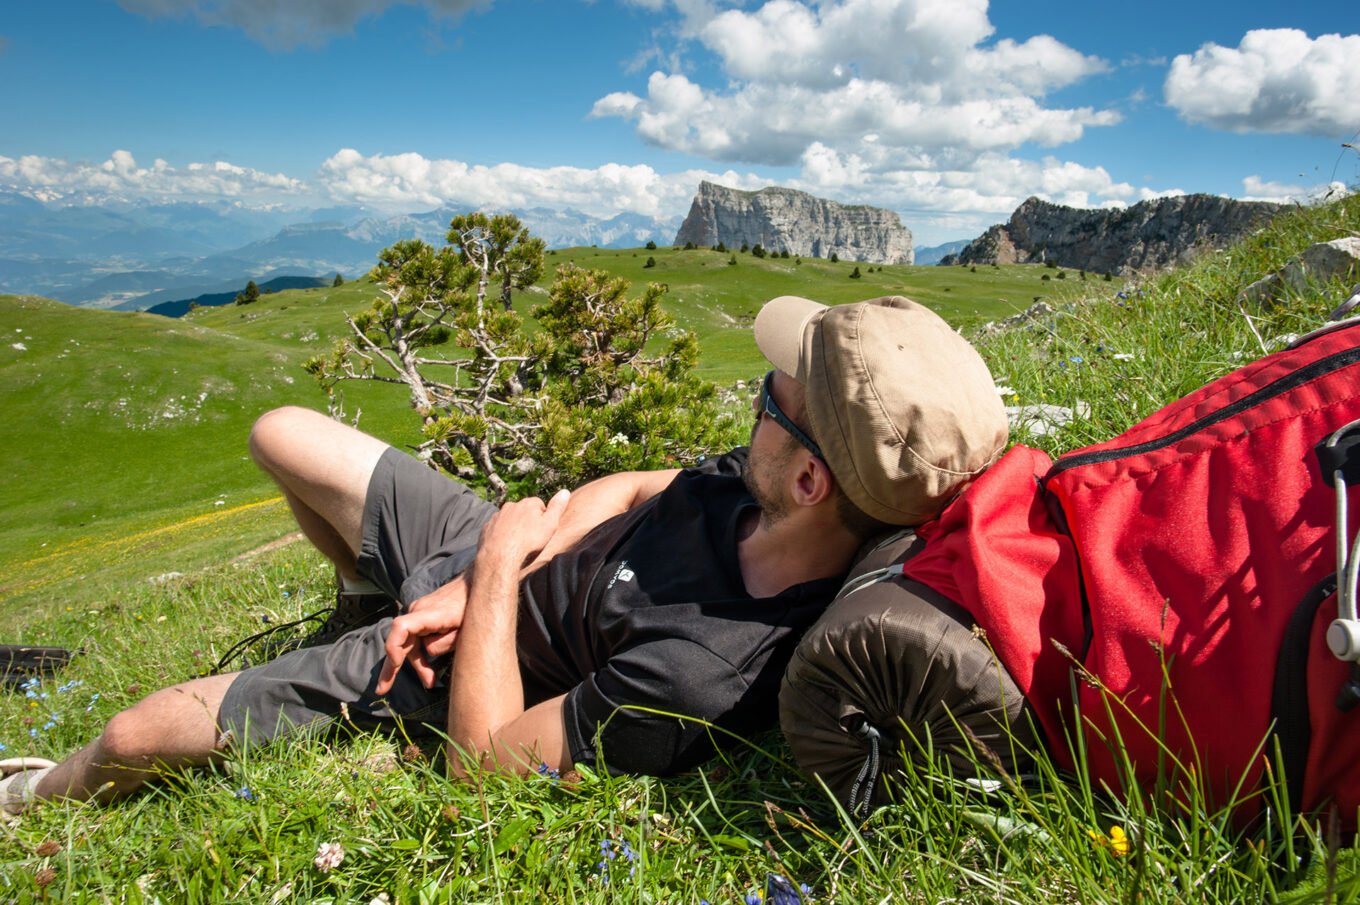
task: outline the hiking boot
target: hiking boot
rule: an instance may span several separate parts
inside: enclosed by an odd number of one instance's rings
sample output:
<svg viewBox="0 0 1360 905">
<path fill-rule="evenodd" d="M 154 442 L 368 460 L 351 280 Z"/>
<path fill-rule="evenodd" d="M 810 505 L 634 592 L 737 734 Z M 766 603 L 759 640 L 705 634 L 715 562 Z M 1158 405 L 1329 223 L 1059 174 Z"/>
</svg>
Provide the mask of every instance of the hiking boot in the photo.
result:
<svg viewBox="0 0 1360 905">
<path fill-rule="evenodd" d="M 399 610 L 396 602 L 382 593 L 347 593 L 342 589 L 338 589 L 336 597 L 336 604 L 322 623 L 312 634 L 297 641 L 294 648 L 307 648 L 331 643 L 352 630 L 376 623 L 382 617 L 398 615 Z"/>
<path fill-rule="evenodd" d="M 289 652 L 329 644 L 344 634 L 374 623 L 385 616 L 398 615 L 397 601 L 381 592 L 347 592 L 337 579 L 335 606 L 306 615 L 296 621 L 270 627 L 238 642 L 218 662 L 215 669 L 203 675 L 212 675 L 234 668 L 246 668 L 265 663 Z M 306 623 L 320 623 L 312 633 L 305 636 L 282 636 L 289 630 Z"/>
<path fill-rule="evenodd" d="M 33 800 L 33 790 L 38 780 L 57 764 L 53 761 L 34 757 L 20 757 L 0 760 L 0 802 L 0 812 L 8 818 L 14 817 L 26 810 Z"/>
</svg>

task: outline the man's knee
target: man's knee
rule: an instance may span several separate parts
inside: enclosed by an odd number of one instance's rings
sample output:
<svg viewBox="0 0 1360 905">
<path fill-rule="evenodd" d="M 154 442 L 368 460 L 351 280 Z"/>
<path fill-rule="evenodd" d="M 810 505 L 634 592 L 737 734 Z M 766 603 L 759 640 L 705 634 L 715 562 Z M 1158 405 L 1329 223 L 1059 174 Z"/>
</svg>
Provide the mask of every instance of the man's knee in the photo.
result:
<svg viewBox="0 0 1360 905">
<path fill-rule="evenodd" d="M 309 427 L 316 428 L 318 418 L 324 421 L 331 420 L 319 412 L 297 406 L 286 406 L 269 411 L 257 418 L 250 432 L 248 442 L 250 454 L 256 463 L 267 470 L 279 462 L 290 445 L 296 442 L 299 436 L 305 436 Z"/>
<path fill-rule="evenodd" d="M 136 767 L 149 765 L 160 751 L 156 741 L 160 731 L 167 727 L 155 725 L 146 709 L 137 705 L 117 714 L 107 723 L 99 739 L 99 748 L 102 759 L 122 765 Z"/>
</svg>

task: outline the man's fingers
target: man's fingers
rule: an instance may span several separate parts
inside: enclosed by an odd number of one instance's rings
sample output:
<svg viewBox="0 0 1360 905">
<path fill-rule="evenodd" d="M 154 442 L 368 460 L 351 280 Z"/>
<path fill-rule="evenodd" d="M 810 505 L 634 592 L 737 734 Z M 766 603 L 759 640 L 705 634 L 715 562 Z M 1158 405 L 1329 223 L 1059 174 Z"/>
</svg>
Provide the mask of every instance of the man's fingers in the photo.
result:
<svg viewBox="0 0 1360 905">
<path fill-rule="evenodd" d="M 418 639 L 404 624 L 405 617 L 400 617 L 393 622 L 385 643 L 387 656 L 380 673 L 378 684 L 375 689 L 378 694 L 385 694 L 390 690 L 401 667 L 418 644 Z"/>
<path fill-rule="evenodd" d="M 414 671 L 422 686 L 429 689 L 434 687 L 436 676 L 436 672 L 425 655 L 417 648 L 411 655 L 407 661 L 410 668 Z"/>
<path fill-rule="evenodd" d="M 448 654 L 454 649 L 458 633 L 457 629 L 440 634 L 428 636 L 424 640 L 425 653 L 430 657 L 438 657 Z"/>
<path fill-rule="evenodd" d="M 565 508 L 571 495 L 571 490 L 564 488 L 555 493 L 548 502 L 545 508 L 547 512 L 551 513 L 560 518 L 561 514 Z"/>
</svg>

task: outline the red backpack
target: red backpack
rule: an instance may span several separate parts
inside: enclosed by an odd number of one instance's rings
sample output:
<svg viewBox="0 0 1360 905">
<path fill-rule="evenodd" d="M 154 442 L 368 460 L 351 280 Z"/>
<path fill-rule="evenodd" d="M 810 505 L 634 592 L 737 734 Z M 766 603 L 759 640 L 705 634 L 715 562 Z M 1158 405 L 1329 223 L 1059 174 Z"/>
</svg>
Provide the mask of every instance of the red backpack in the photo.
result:
<svg viewBox="0 0 1360 905">
<path fill-rule="evenodd" d="M 1328 650 L 1327 633 L 1337 615 L 1337 570 L 1355 530 L 1344 523 L 1349 484 L 1360 477 L 1360 428 L 1342 430 L 1360 418 L 1360 324 L 1346 322 L 1308 336 L 1291 347 L 1231 373 L 1152 415 L 1122 435 L 1051 461 L 1037 450 L 1015 447 L 920 533 L 927 546 L 905 564 L 904 573 L 967 608 L 1037 714 L 1055 757 L 1068 769 L 1083 764 L 1095 782 L 1118 794 L 1129 781 L 1150 790 L 1160 778 L 1167 795 L 1186 803 L 1185 784 L 1197 785 L 1211 809 L 1232 803 L 1244 821 L 1271 803 L 1259 795 L 1279 747 L 1292 808 L 1309 814 L 1335 804 L 1345 826 L 1354 831 L 1360 799 L 1360 712 L 1346 712 L 1360 697 L 1356 668 Z M 1350 620 L 1331 630 L 1339 651 L 1355 661 L 1360 639 L 1352 589 L 1347 596 Z M 1351 445 L 1357 446 L 1356 465 L 1346 464 Z"/>
</svg>

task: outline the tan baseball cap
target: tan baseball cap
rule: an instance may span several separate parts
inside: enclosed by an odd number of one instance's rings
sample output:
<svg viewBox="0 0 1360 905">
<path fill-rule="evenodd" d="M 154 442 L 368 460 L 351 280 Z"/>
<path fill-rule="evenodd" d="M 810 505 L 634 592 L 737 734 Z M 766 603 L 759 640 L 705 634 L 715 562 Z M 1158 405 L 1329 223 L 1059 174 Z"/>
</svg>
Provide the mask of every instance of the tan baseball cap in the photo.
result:
<svg viewBox="0 0 1360 905">
<path fill-rule="evenodd" d="M 917 525 L 936 516 L 944 504 L 1000 456 L 1008 439 L 1008 420 L 990 372 L 976 350 L 940 317 L 916 301 L 896 296 L 831 307 L 803 298 L 783 295 L 764 304 L 754 324 L 756 343 L 769 362 L 804 385 L 810 428 L 843 492 L 866 514 L 893 525 Z"/>
</svg>

